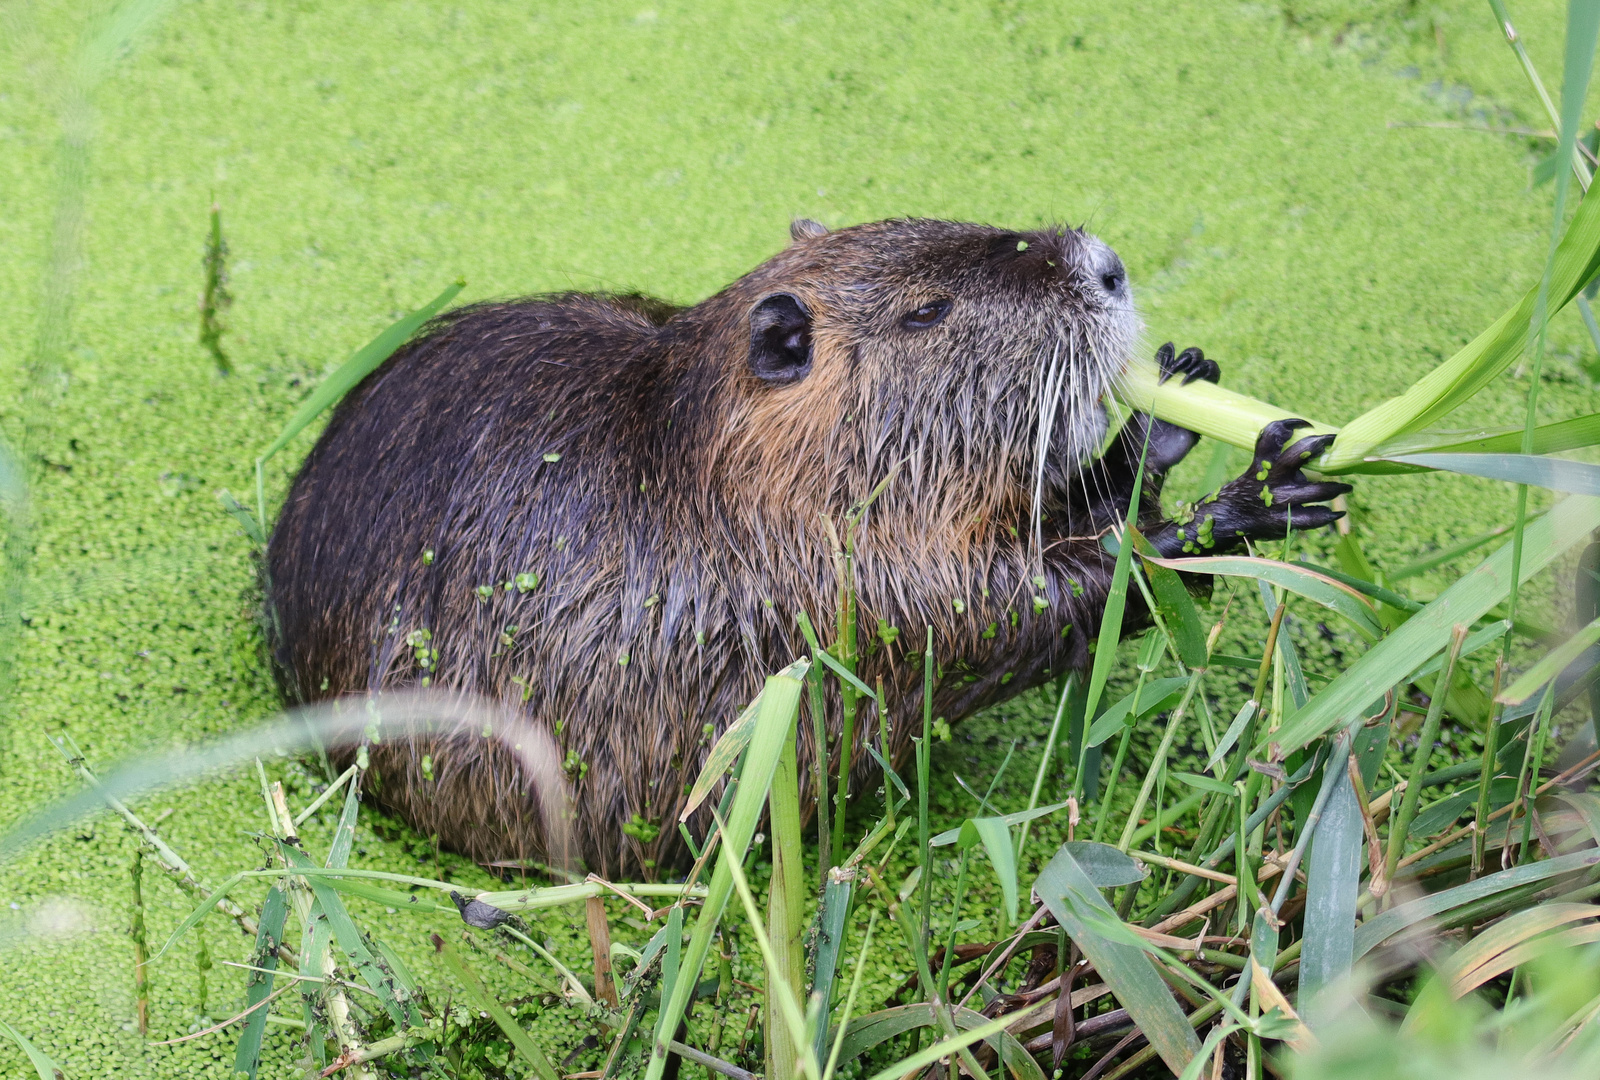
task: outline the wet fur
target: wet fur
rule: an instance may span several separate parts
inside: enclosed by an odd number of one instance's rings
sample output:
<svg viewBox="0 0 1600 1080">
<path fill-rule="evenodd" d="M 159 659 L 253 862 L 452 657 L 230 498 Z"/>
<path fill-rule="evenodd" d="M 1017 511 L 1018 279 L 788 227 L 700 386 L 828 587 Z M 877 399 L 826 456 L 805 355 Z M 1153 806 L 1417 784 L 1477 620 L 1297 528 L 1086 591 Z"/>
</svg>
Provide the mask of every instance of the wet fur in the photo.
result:
<svg viewBox="0 0 1600 1080">
<path fill-rule="evenodd" d="M 463 308 L 437 320 L 342 401 L 294 484 L 270 543 L 269 567 L 286 695 L 301 701 L 421 683 L 490 695 L 549 727 L 568 758 L 580 852 L 592 871 L 630 876 L 682 858 L 676 814 L 710 744 L 773 671 L 806 652 L 795 611 L 825 624 L 838 601 L 827 525 L 899 467 L 861 527 L 857 565 L 864 680 L 885 684 L 893 753 L 902 756 L 921 720 L 921 642 L 932 625 L 939 673 L 934 712 L 954 721 L 1087 661 L 1113 565 L 1096 538 L 1126 507 L 1145 427 L 1134 423 L 1098 462 L 1080 467 L 1102 437 L 1098 401 L 1132 349 L 1139 328 L 1130 303 L 1104 290 L 1105 245 L 1071 229 L 1017 233 L 979 226 L 911 219 L 799 236 L 786 250 L 704 303 L 683 310 L 645 297 L 566 294 Z M 513 759 L 478 731 L 371 746 L 375 797 L 419 829 L 479 861 L 541 857 L 541 828 Z M 811 315 L 811 369 L 797 381 L 771 385 L 751 373 L 751 309 L 779 291 L 795 297 Z M 1156 535 L 1167 529 L 1154 509 L 1160 474 L 1193 445 L 1189 434 L 1158 424 L 1143 515 Z M 905 330 L 903 314 L 933 296 L 953 300 L 945 322 L 930 330 Z M 406 636 L 426 627 L 438 665 L 423 670 Z M 809 725 L 800 725 L 802 777 L 813 752 Z M 536 589 L 506 588 L 520 573 L 538 573 Z M 858 722 L 856 761 L 876 720 Z M 890 646 L 876 640 L 879 623 L 901 631 Z M 1051 369 L 1060 395 L 1042 407 Z"/>
</svg>

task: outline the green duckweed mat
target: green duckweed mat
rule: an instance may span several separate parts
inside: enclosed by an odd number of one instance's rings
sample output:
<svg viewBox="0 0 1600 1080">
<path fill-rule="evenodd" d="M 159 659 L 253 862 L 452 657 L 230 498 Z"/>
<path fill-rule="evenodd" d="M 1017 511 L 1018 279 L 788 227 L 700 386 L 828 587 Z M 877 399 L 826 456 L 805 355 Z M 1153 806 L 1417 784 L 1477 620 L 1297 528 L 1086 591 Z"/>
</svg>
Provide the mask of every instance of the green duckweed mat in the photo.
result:
<svg viewBox="0 0 1600 1080">
<path fill-rule="evenodd" d="M 0 784 L 0 826 L 78 784 L 44 736 L 64 728 L 98 764 L 243 728 L 277 707 L 259 652 L 251 548 L 215 493 L 251 491 L 251 461 L 318 380 L 386 324 L 462 274 L 468 300 L 556 289 L 641 289 L 683 302 L 704 296 L 782 247 L 794 215 L 835 225 L 910 213 L 1010 224 L 1087 223 L 1125 257 L 1153 344 L 1203 345 L 1233 387 L 1337 422 L 1396 392 L 1475 335 L 1536 279 L 1547 244 L 1550 188 L 1532 188 L 1529 168 L 1549 144 L 1471 127 L 1547 125 L 1483 3 L 916 2 L 529 4 L 184 0 L 119 60 L 94 96 L 85 249 L 63 364 L 26 388 L 57 188 L 55 88 L 88 19 L 80 5 L 10 3 L 0 15 L 10 38 L 0 89 L 0 422 L 15 444 L 26 420 L 38 426 L 37 523 Z M 78 1078 L 228 1075 L 232 1034 L 154 1048 L 135 1032 L 128 872 L 135 846 L 117 819 L 104 816 L 68 829 L 0 869 L 0 1014 Z M 1434 477 L 1362 481 L 1355 497 L 1372 557 L 1396 563 L 1509 518 L 1512 494 L 1490 482 Z M 211 882 L 264 861 L 251 835 L 264 826 L 253 769 L 138 800 L 136 806 Z M 240 1008 L 247 940 L 215 916 L 151 969 L 150 1042 L 181 1037 Z M 237 372 L 222 378 L 196 339 L 207 209 L 221 203 L 234 301 L 223 342 Z M 484 874 L 370 813 L 358 833 L 355 864 L 488 883 Z M 1549 420 L 1600 408 L 1585 370 L 1595 351 L 1572 312 L 1556 321 L 1540 415 Z M 1020 702 L 941 746 L 935 775 L 992 771 L 998 729 L 1036 745 L 1043 723 L 1037 702 Z M 425 940 L 461 924 L 355 906 L 441 997 L 452 985 Z M 558 1061 L 596 1029 L 564 1004 L 535 996 L 522 1017 Z M 1514 10 L 1549 85 L 1558 87 L 1563 5 L 1551 1 Z M 144 877 L 150 938 L 161 942 L 192 905 L 153 868 Z M 1519 422 L 1527 380 L 1509 375 L 1463 422 Z M 579 910 L 544 918 L 538 929 L 575 969 L 588 955 Z M 269 1027 L 262 1076 L 291 1076 L 297 1031 Z M 907 974 L 881 950 L 865 985 L 870 1008 Z M 266 763 L 303 806 L 317 777 L 283 756 Z M 307 432 L 269 470 L 269 504 L 312 439 Z M 478 966 L 509 999 L 532 991 L 487 958 Z M 22 1055 L 0 1042 L 0 1076 L 23 1075 Z M 937 801 L 954 816 L 960 795 L 952 783 Z M 760 981 L 749 950 L 739 975 Z M 307 831 L 325 845 L 329 820 Z"/>
</svg>

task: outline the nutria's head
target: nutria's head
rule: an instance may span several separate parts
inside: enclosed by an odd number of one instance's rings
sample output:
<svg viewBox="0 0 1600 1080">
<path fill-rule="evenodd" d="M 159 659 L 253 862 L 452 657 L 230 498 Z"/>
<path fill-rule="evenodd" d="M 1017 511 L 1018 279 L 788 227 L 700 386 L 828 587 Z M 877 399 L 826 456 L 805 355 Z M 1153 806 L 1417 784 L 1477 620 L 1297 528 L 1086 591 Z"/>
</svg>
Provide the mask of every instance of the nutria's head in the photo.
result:
<svg viewBox="0 0 1600 1080">
<path fill-rule="evenodd" d="M 978 520 L 1017 528 L 1063 501 L 1072 475 L 1098 444 L 1106 424 L 1099 400 L 1127 362 L 1140 331 L 1124 266 L 1112 248 L 1085 231 L 1063 227 L 1023 231 L 935 220 L 901 219 L 829 231 L 812 222 L 796 222 L 788 248 L 688 314 L 691 321 L 711 320 L 729 404 L 713 470 L 737 484 L 748 499 L 773 490 L 772 513 L 787 505 L 816 520 L 804 493 L 816 493 L 834 508 L 862 496 L 898 462 L 903 469 L 880 508 L 900 502 L 928 528 L 957 541 Z"/>
</svg>

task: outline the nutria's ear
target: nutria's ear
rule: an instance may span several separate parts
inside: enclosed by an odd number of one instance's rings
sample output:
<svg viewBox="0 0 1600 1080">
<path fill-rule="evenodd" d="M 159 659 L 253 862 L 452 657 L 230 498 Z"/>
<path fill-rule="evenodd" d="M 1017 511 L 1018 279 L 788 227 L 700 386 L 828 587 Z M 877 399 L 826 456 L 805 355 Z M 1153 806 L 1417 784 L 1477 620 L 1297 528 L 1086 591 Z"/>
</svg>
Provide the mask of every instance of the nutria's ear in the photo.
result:
<svg viewBox="0 0 1600 1080">
<path fill-rule="evenodd" d="M 796 241 L 824 236 L 828 231 L 824 225 L 812 219 L 798 218 L 791 222 L 790 230 L 791 240 Z"/>
<path fill-rule="evenodd" d="M 798 298 L 789 293 L 775 293 L 764 298 L 753 309 L 750 317 L 751 331 L 749 361 L 751 371 L 766 382 L 783 383 L 798 380 L 810 371 L 812 350 L 810 314 Z"/>
</svg>

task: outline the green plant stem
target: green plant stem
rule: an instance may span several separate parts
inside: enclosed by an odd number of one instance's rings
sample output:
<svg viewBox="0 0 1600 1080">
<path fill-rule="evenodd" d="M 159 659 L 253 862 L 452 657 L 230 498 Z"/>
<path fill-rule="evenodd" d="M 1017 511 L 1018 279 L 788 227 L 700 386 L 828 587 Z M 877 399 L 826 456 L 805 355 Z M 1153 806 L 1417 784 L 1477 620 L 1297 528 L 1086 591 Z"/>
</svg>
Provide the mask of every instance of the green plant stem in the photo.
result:
<svg viewBox="0 0 1600 1080">
<path fill-rule="evenodd" d="M 1385 880 L 1392 882 L 1407 839 L 1407 835 L 1417 812 L 1423 787 L 1422 780 L 1438 736 L 1447 695 L 1445 689 L 1452 685 L 1455 668 L 1467 634 L 1467 626 L 1458 623 L 1453 629 L 1450 646 L 1435 689 L 1439 691 L 1432 696 L 1419 738 L 1418 748 L 1413 760 L 1410 775 L 1397 815 L 1391 820 L 1385 863 Z"/>
<path fill-rule="evenodd" d="M 1489 806 L 1493 776 L 1495 771 L 1499 729 L 1503 707 L 1497 703 L 1492 710 L 1485 732 L 1482 761 L 1479 777 L 1479 788 L 1474 817 L 1473 838 L 1473 854 L 1470 877 L 1474 879 L 1482 873 L 1489 818 Z M 1491 700 L 1498 698 L 1507 659 L 1503 655 L 1497 660 Z"/>
<path fill-rule="evenodd" d="M 933 643 L 933 630 L 931 626 L 927 629 L 926 648 L 923 665 L 923 715 L 922 736 L 917 745 L 920 882 L 920 940 L 925 951 L 931 932 L 931 839 L 929 805 L 933 696 L 935 677 Z"/>
<path fill-rule="evenodd" d="M 1063 683 L 1060 696 L 1048 737 L 1044 753 L 1040 761 L 1030 793 L 1027 810 L 1032 811 L 1037 807 L 1040 794 L 1047 772 L 1052 760 L 1060 729 L 1077 680 L 1077 672 L 1071 672 Z M 1020 862 L 1028 837 L 1032 820 L 1022 822 L 1016 846 L 1016 857 Z M 1087 717 L 1083 737 L 1087 738 Z M 1137 715 L 1137 699 L 1134 712 L 1130 715 Z M 1141 672 L 1141 685 L 1144 676 Z"/>
<path fill-rule="evenodd" d="M 802 609 L 795 614 L 812 655 L 812 664 L 807 674 L 808 705 L 812 723 L 813 737 L 813 771 L 820 867 L 819 874 L 823 877 L 835 865 L 831 840 L 829 800 L 826 796 L 828 784 L 828 765 L 831 755 L 826 729 L 826 713 L 822 686 L 823 664 L 818 655 L 822 650 L 817 634 L 808 616 Z"/>
<path fill-rule="evenodd" d="M 1538 96 L 1558 136 L 1563 126 L 1559 113 L 1510 19 L 1509 14 L 1502 0 L 1489 0 L 1490 6 L 1508 44 L 1513 50 L 1526 77 Z M 1583 191 L 1587 192 L 1592 181 L 1591 171 L 1580 150 L 1575 145 L 1572 154 L 1571 168 Z"/>
<path fill-rule="evenodd" d="M 148 1033 L 149 1004 L 148 951 L 142 883 L 143 861 L 143 848 L 136 848 L 130 870 L 132 902 L 132 916 L 129 931 L 134 947 L 134 990 L 137 1026 L 141 1036 Z"/>
<path fill-rule="evenodd" d="M 1537 718 L 1537 731 L 1525 757 L 1519 781 L 1518 798 L 1523 814 L 1523 830 L 1519 861 L 1527 861 L 1532 838 L 1533 809 L 1528 803 L 1529 789 L 1543 762 L 1548 728 L 1550 723 L 1554 699 L 1554 684 L 1546 689 Z"/>
<path fill-rule="evenodd" d="M 1159 767 L 1166 759 L 1189 704 L 1197 690 L 1205 669 L 1196 669 L 1191 675 L 1183 697 L 1176 709 L 1170 715 L 1161 742 L 1148 769 L 1139 793 L 1125 825 L 1118 847 L 1122 852 L 1128 850 L 1141 813 L 1153 789 Z"/>
<path fill-rule="evenodd" d="M 948 983 L 953 964 L 957 934 L 964 894 L 967 873 L 971 850 L 963 850 L 958 872 L 955 892 L 950 914 L 951 922 L 937 983 L 937 996 L 939 1001 L 944 1002 L 948 1000 Z"/>
<path fill-rule="evenodd" d="M 1249 826 L 1249 784 L 1245 781 L 1236 781 L 1234 785 L 1237 795 L 1236 801 L 1238 816 L 1239 835 L 1242 841 L 1236 847 L 1236 875 L 1238 883 L 1238 913 L 1242 933 L 1247 933 L 1260 902 L 1255 877 L 1255 871 L 1250 859 L 1250 846 L 1246 839 L 1251 833 Z"/>
<path fill-rule="evenodd" d="M 830 864 L 837 865 L 844 860 L 844 837 L 846 810 L 853 759 L 854 733 L 859 693 L 848 681 L 840 679 L 841 727 L 836 795 L 834 803 L 833 836 Z M 853 582 L 853 537 L 847 532 L 844 549 L 836 553 L 840 579 L 840 599 L 836 640 L 839 654 L 836 658 L 851 675 L 857 674 L 855 596 Z"/>
<path fill-rule="evenodd" d="M 768 898 L 768 926 L 771 937 L 773 977 L 784 981 L 797 1002 L 805 999 L 805 960 L 802 938 L 805 920 L 804 903 L 805 887 L 802 860 L 802 832 L 796 756 L 796 738 L 786 738 L 770 786 L 768 815 L 772 836 L 772 875 Z M 786 1075 L 802 1050 L 792 1039 L 790 1028 L 775 1008 L 765 1010 L 766 1076 L 775 1077 Z"/>
<path fill-rule="evenodd" d="M 1109 818 L 1110 808 L 1116 786 L 1131 740 L 1134 727 L 1130 726 L 1123 730 L 1110 774 L 1106 782 L 1106 789 L 1103 794 L 1098 811 L 1093 841 L 1097 843 L 1102 841 Z"/>
</svg>

